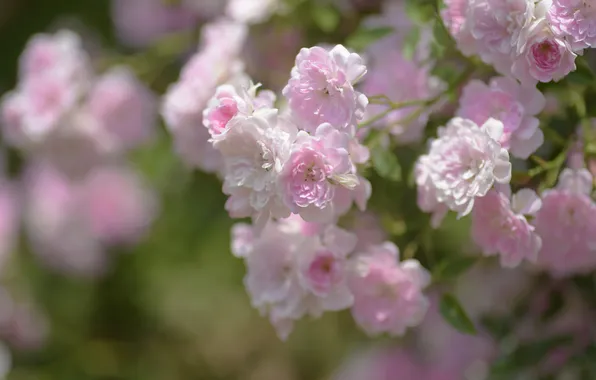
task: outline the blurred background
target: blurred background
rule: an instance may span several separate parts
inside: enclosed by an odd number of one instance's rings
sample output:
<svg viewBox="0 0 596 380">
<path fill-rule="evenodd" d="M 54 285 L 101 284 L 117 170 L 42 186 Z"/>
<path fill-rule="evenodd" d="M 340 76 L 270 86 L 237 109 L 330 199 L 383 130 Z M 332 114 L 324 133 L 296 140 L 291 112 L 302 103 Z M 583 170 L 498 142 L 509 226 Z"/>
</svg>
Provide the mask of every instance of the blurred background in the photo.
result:
<svg viewBox="0 0 596 380">
<path fill-rule="evenodd" d="M 8 379 L 170 379 L 317 379 L 329 375 L 352 344 L 363 338 L 354 328 L 349 316 L 332 314 L 314 323 L 302 323 L 288 343 L 282 343 L 269 325 L 251 306 L 242 284 L 244 269 L 242 262 L 230 254 L 229 233 L 232 222 L 224 210 L 225 197 L 215 176 L 186 168 L 173 151 L 170 138 L 161 124 L 153 140 L 130 153 L 127 164 L 142 177 L 147 188 L 155 194 L 159 204 L 154 221 L 135 245 L 108 249 L 106 263 L 95 260 L 79 265 L 68 253 L 57 261 L 45 260 L 51 253 L 39 254 L 48 243 L 32 244 L 28 233 L 20 233 L 8 257 L 2 274 L 6 301 L 0 297 L 0 314 L 10 314 L 1 335 L 12 352 L 12 369 Z M 19 57 L 32 35 L 67 28 L 79 32 L 88 51 L 97 57 L 133 56 L 178 25 L 198 30 L 202 22 L 213 16 L 199 12 L 190 20 L 180 20 L 164 30 L 137 30 L 152 19 L 143 20 L 143 8 L 161 6 L 152 0 L 130 1 L 137 10 L 118 16 L 128 1 L 88 0 L 0 0 L 0 45 L 3 49 L 0 64 L 0 94 L 16 87 Z M 176 54 L 158 52 L 146 78 L 153 76 L 152 89 L 159 93 L 176 79 L 184 58 L 184 48 L 194 52 L 198 39 L 185 37 L 174 38 Z M 13 186 L 23 186 L 30 164 L 23 154 L 7 147 L 4 159 L 5 173 Z M 279 69 L 286 80 L 298 48 L 295 44 L 287 49 L 287 59 Z M 39 190 L 48 197 L 52 187 L 50 178 L 48 184 L 40 180 Z M 64 240 L 78 232 L 73 228 L 57 238 Z M 43 218 L 41 209 L 33 209 L 32 219 Z M 29 223 L 21 221 L 25 231 Z"/>
</svg>

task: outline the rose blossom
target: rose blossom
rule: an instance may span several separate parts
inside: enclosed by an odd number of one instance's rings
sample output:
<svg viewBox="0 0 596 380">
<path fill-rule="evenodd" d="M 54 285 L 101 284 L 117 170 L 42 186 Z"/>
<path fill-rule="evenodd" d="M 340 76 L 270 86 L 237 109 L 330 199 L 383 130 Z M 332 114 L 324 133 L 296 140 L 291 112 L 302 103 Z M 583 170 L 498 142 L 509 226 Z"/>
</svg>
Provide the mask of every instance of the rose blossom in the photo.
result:
<svg viewBox="0 0 596 380">
<path fill-rule="evenodd" d="M 518 54 L 513 63 L 512 70 L 513 75 L 523 83 L 521 84 L 533 85 L 537 82 L 543 82 L 558 81 L 576 69 L 575 61 L 576 55 L 566 41 L 555 36 L 550 28 L 546 19 L 542 18 L 534 22 L 527 28 L 523 32 L 520 38 L 520 43 L 518 49 Z"/>
<path fill-rule="evenodd" d="M 170 33 L 191 30 L 193 26 L 197 23 L 197 13 L 193 12 L 186 4 L 166 4 L 160 0 L 111 0 L 111 15 L 118 38 L 127 45 L 137 48 L 141 48 L 149 46 L 160 38 Z"/>
<path fill-rule="evenodd" d="M 155 104 L 155 98 L 148 88 L 140 82 L 128 68 L 122 67 L 111 69 L 97 80 L 86 99 L 86 108 L 92 118 L 98 123 L 98 127 L 106 134 L 115 148 L 132 148 L 148 140 L 154 131 L 156 123 Z"/>
<path fill-rule="evenodd" d="M 575 51 L 580 51 L 585 48 L 591 47 L 596 44 L 596 3 L 591 0 L 552 0 L 552 4 L 548 11 L 548 19 L 553 30 L 558 36 L 567 40 Z"/>
<path fill-rule="evenodd" d="M 25 80 L 31 78 L 35 78 L 58 75 L 69 80 L 74 84 L 78 84 L 82 89 L 87 85 L 91 74 L 91 69 L 89 57 L 83 48 L 81 38 L 73 32 L 68 30 L 60 30 L 54 34 L 38 34 L 32 37 L 28 42 L 20 58 L 19 65 L 19 80 Z"/>
<path fill-rule="evenodd" d="M 329 226 L 313 234 L 304 234 L 300 225 L 304 222 L 297 216 L 288 219 L 270 220 L 258 236 L 248 226 L 234 227 L 234 246 L 242 242 L 248 242 L 241 254 L 245 261 L 247 271 L 244 282 L 253 306 L 269 317 L 280 338 L 285 340 L 293 328 L 294 321 L 309 315 L 318 318 L 325 310 L 342 310 L 352 305 L 353 298 L 347 284 L 349 264 L 347 257 L 356 244 L 355 236 L 334 226 Z"/>
<path fill-rule="evenodd" d="M 263 22 L 274 12 L 276 7 L 278 6 L 279 0 L 230 0 L 227 5 L 226 12 L 231 18 L 237 21 L 251 24 Z"/>
<path fill-rule="evenodd" d="M 542 207 L 536 216 L 534 223 L 537 232 L 541 237 L 543 242 L 541 251 L 539 253 L 537 265 L 557 276 L 564 276 L 588 272 L 596 268 L 596 206 L 590 197 L 593 177 L 587 169 L 574 170 L 566 168 L 561 174 L 556 188 L 546 191 L 542 196 Z"/>
<path fill-rule="evenodd" d="M 241 50 L 247 31 L 246 26 L 228 21 L 219 21 L 204 26 L 200 50 L 192 56 L 182 69 L 179 80 L 170 86 L 164 96 L 161 110 L 166 126 L 173 135 L 175 149 L 185 163 L 192 167 L 198 167 L 205 171 L 219 173 L 223 168 L 223 161 L 220 154 L 211 145 L 208 141 L 210 136 L 208 132 L 203 126 L 203 113 L 209 101 L 214 95 L 218 86 L 226 83 L 236 86 L 241 86 L 248 82 L 243 73 L 243 65 L 239 58 Z M 225 48 L 221 49 L 220 39 L 223 35 L 226 40 Z"/>
<path fill-rule="evenodd" d="M 499 183 L 508 183 L 511 177 L 511 166 L 508 153 L 499 143 L 503 130 L 503 124 L 499 121 L 490 119 L 479 128 L 473 121 L 456 117 L 449 122 L 447 126 L 439 129 L 439 138 L 431 142 L 428 155 L 420 156 L 419 161 L 424 163 L 428 173 L 420 172 L 418 181 L 426 186 L 425 195 L 435 195 L 438 203 L 444 203 L 452 210 L 457 212 L 460 217 L 467 215 L 473 208 L 475 197 L 484 196 L 490 189 L 495 181 Z"/>
<path fill-rule="evenodd" d="M 240 86 L 236 86 L 226 84 L 218 87 L 213 98 L 209 102 L 208 106 L 203 113 L 203 123 L 213 137 L 218 136 L 224 132 L 229 122 L 236 116 L 245 117 L 250 117 L 256 112 L 260 114 L 264 117 L 268 117 L 267 114 L 277 112 L 272 108 L 275 101 L 275 94 L 270 91 L 261 91 L 257 94 L 258 85 Z"/>
<path fill-rule="evenodd" d="M 495 54 L 503 54 L 508 55 L 512 53 L 517 46 L 518 41 L 524 27 L 528 25 L 532 19 L 534 10 L 534 2 L 526 0 L 471 0 L 466 20 L 469 24 L 470 32 L 477 42 L 480 56 L 487 62 L 492 61 L 491 55 Z"/>
<path fill-rule="evenodd" d="M 368 250 L 357 255 L 356 272 L 350 280 L 350 287 L 354 296 L 354 304 L 352 308 L 352 314 L 358 325 L 371 335 L 386 333 L 393 335 L 403 335 L 408 327 L 416 326 L 421 322 L 429 305 L 428 300 L 421 291 L 430 283 L 430 274 L 415 260 L 407 260 L 399 262 L 399 250 L 393 243 L 388 242 L 377 246 L 371 246 Z"/>
<path fill-rule="evenodd" d="M 504 126 L 503 134 L 499 141 L 502 147 L 508 149 L 514 156 L 526 159 L 541 146 L 544 140 L 543 134 L 539 127 L 539 122 L 535 115 L 541 112 L 545 105 L 545 98 L 540 91 L 533 87 L 526 87 L 519 84 L 513 79 L 506 77 L 492 78 L 488 86 L 479 80 L 473 80 L 464 87 L 460 102 L 460 107 L 456 114 L 461 117 L 469 119 L 480 125 L 486 122 L 490 117 L 502 122 Z"/>
<path fill-rule="evenodd" d="M 353 131 L 357 122 L 362 119 L 368 101 L 365 95 L 355 90 L 353 86 L 366 72 L 366 68 L 361 57 L 357 54 L 348 52 L 341 44 L 328 51 L 321 47 L 305 48 L 301 49 L 291 73 L 291 78 L 282 93 L 288 100 L 289 106 L 301 129 L 314 133 L 318 126 L 323 123 L 329 123 L 338 129 L 343 130 Z"/>
<path fill-rule="evenodd" d="M 527 189 L 522 189 L 509 200 L 509 194 L 492 190 L 483 197 L 477 198 L 472 214 L 472 228 L 471 233 L 474 240 L 482 249 L 485 255 L 500 255 L 501 265 L 505 267 L 516 267 L 525 259 L 535 262 L 543 241 L 535 231 L 534 226 L 530 225 L 525 215 L 533 215 L 541 208 L 541 201 L 533 190 Z"/>
<path fill-rule="evenodd" d="M 120 243 L 135 243 L 147 229 L 155 215 L 157 203 L 153 195 L 144 185 L 139 177 L 132 171 L 119 168 L 101 168 L 91 172 L 86 179 L 81 190 L 82 205 L 80 209 L 92 234 L 102 242 L 111 244 Z"/>
<path fill-rule="evenodd" d="M 299 246 L 298 265 L 298 273 L 300 282 L 303 288 L 316 297 L 309 304 L 308 310 L 311 315 L 318 316 L 325 310 L 333 311 L 346 309 L 352 305 L 353 297 L 348 285 L 348 256 L 353 250 L 356 245 L 356 236 L 335 226 L 329 226 L 324 231 L 321 239 L 311 238 L 306 240 Z"/>
<path fill-rule="evenodd" d="M 344 186 L 352 190 L 358 184 L 358 180 L 354 173 L 354 168 L 349 155 L 349 139 L 348 135 L 335 129 L 332 125 L 326 123 L 320 125 L 313 137 L 304 131 L 299 132 L 289 157 L 283 168 L 280 179 L 283 196 L 285 202 L 292 212 L 300 214 L 305 220 L 323 222 L 331 220 L 335 214 L 332 202 L 336 186 Z"/>
</svg>

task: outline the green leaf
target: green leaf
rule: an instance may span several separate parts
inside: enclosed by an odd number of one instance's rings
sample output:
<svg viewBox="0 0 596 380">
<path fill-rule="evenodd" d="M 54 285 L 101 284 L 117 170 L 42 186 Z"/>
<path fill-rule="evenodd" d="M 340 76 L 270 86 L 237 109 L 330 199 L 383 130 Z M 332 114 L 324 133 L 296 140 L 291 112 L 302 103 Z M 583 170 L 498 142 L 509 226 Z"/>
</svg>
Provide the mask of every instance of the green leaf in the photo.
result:
<svg viewBox="0 0 596 380">
<path fill-rule="evenodd" d="M 368 46 L 373 43 L 394 32 L 393 28 L 389 27 L 379 27 L 375 28 L 360 28 L 346 40 L 346 44 L 353 49 L 359 51 L 364 50 Z"/>
<path fill-rule="evenodd" d="M 420 39 L 420 27 L 414 26 L 408 33 L 405 37 L 402 49 L 402 53 L 407 60 L 412 60 L 416 51 L 417 46 Z"/>
<path fill-rule="evenodd" d="M 312 11 L 312 16 L 315 23 L 323 32 L 328 33 L 335 31 L 339 24 L 341 19 L 340 14 L 334 7 L 329 5 L 323 4 L 316 4 Z"/>
<path fill-rule="evenodd" d="M 449 32 L 446 28 L 441 19 L 437 17 L 434 21 L 432 29 L 433 29 L 433 38 L 431 46 L 431 51 L 432 57 L 436 58 L 440 58 L 444 56 L 446 51 L 454 45 L 454 42 Z"/>
<path fill-rule="evenodd" d="M 459 302 L 456 297 L 451 294 L 446 293 L 443 296 L 440 303 L 440 312 L 444 319 L 457 330 L 466 334 L 475 335 L 477 331 L 474 325 Z"/>
<path fill-rule="evenodd" d="M 443 280 L 454 279 L 465 272 L 469 269 L 476 263 L 478 259 L 474 257 L 458 257 L 454 258 L 445 259 L 437 265 L 433 271 L 433 278 L 436 280 Z"/>
<path fill-rule="evenodd" d="M 552 351 L 562 346 L 566 346 L 574 341 L 570 336 L 561 335 L 548 338 L 538 341 L 521 344 L 505 357 L 495 362 L 491 370 L 492 374 L 501 375 L 518 373 L 525 368 L 533 367 L 539 363 L 547 355 Z"/>
<path fill-rule="evenodd" d="M 432 20 L 435 14 L 435 6 L 433 5 L 431 0 L 405 0 L 405 11 L 407 15 L 410 19 L 416 23 L 426 23 Z"/>
<path fill-rule="evenodd" d="M 397 182 L 401 181 L 402 175 L 401 167 L 399 162 L 397 158 L 391 151 L 381 148 L 374 148 L 371 153 L 371 157 L 373 166 L 378 175 L 384 178 L 392 181 Z"/>
</svg>

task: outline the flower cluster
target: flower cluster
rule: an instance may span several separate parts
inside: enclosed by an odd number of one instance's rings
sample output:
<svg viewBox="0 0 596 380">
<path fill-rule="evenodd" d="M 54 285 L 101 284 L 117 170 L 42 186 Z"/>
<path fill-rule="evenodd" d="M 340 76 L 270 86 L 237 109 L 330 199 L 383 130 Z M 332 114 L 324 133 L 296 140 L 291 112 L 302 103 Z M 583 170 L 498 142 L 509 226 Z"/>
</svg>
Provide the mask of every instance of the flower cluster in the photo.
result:
<svg viewBox="0 0 596 380">
<path fill-rule="evenodd" d="M 298 216 L 294 215 L 288 218 L 269 222 L 259 235 L 253 226 L 237 224 L 232 231 L 232 250 L 235 255 L 245 260 L 247 272 L 244 282 L 252 301 L 252 305 L 268 317 L 282 339 L 286 339 L 293 327 L 294 321 L 306 316 L 319 317 L 324 311 L 335 311 L 351 308 L 354 319 L 361 328 L 373 335 L 384 333 L 401 336 L 407 329 L 420 323 L 428 307 L 428 300 L 421 291 L 430 283 L 430 276 L 415 259 L 399 262 L 399 252 L 395 245 L 389 242 L 378 245 L 368 244 L 354 234 L 330 224 L 309 223 Z M 362 251 L 357 249 L 359 243 L 367 245 Z"/>
<path fill-rule="evenodd" d="M 152 137 L 156 123 L 155 96 L 126 67 L 114 67 L 99 75 L 95 75 L 89 55 L 83 50 L 80 37 L 66 29 L 53 34 L 40 34 L 30 40 L 21 56 L 18 86 L 1 100 L 1 119 L 5 141 L 22 152 L 29 168 L 22 183 L 20 199 L 29 236 L 37 254 L 55 268 L 74 274 L 94 275 L 101 273 L 106 266 L 105 248 L 118 244 L 135 241 L 147 227 L 154 214 L 155 199 L 136 174 L 123 163 L 125 154 L 130 150 L 148 142 Z M 3 218 L 17 213 L 15 202 L 10 205 L 4 203 L 7 186 L 2 186 Z M 5 234 L 13 233 L 13 224 L 7 220 L 1 231 Z M 8 246 L 11 239 L 7 237 L 1 241 Z"/>
<path fill-rule="evenodd" d="M 354 86 L 367 70 L 360 56 L 339 45 L 329 49 L 321 47 L 305 48 L 299 52 L 289 82 L 282 91 L 289 107 L 281 111 L 275 107 L 276 98 L 273 93 L 245 81 L 230 80 L 216 88 L 200 114 L 198 105 L 193 110 L 193 120 L 201 120 L 213 150 L 222 158 L 219 173 L 223 180 L 223 192 L 229 196 L 225 207 L 233 218 L 252 217 L 253 226 L 242 224 L 234 226 L 232 244 L 234 255 L 244 258 L 247 268 L 245 284 L 253 305 L 270 318 L 280 337 L 286 339 L 295 321 L 308 315 L 318 317 L 325 311 L 336 311 L 351 307 L 356 322 L 370 334 L 387 333 L 401 336 L 407 328 L 420 323 L 428 304 L 421 290 L 429 284 L 429 276 L 416 260 L 400 262 L 397 248 L 389 243 L 378 245 L 378 239 L 369 240 L 364 232 L 361 238 L 336 226 L 337 221 L 356 204 L 363 211 L 371 194 L 371 184 L 358 174 L 358 166 L 369 161 L 369 152 L 356 137 L 357 123 L 363 118 L 368 100 Z M 165 111 L 171 110 L 173 105 L 166 97 Z M 189 81 L 177 84 L 183 86 L 197 78 L 190 77 Z"/>
<path fill-rule="evenodd" d="M 369 182 L 358 176 L 357 165 L 368 161 L 369 152 L 355 137 L 356 122 L 363 117 L 368 98 L 354 89 L 353 84 L 366 73 L 366 68 L 359 56 L 339 45 L 330 50 L 319 47 L 300 50 L 290 81 L 283 91 L 288 101 L 288 110 L 282 113 L 274 107 L 275 95 L 269 91 L 260 91 L 256 85 L 245 86 L 232 83 L 220 86 L 204 111 L 202 117 L 203 124 L 210 135 L 213 148 L 221 155 L 223 164 L 220 173 L 224 181 L 223 190 L 229 197 L 226 208 L 232 217 L 252 217 L 258 228 L 262 228 L 270 218 L 283 218 L 295 214 L 310 222 L 326 223 L 335 221 L 350 208 L 353 201 L 363 210 L 371 191 Z"/>
<path fill-rule="evenodd" d="M 505 75 L 514 77 L 523 83 L 531 85 L 540 82 L 558 81 L 576 68 L 574 59 L 587 47 L 591 46 L 591 41 L 596 35 L 596 15 L 590 2 L 575 0 L 448 0 L 442 14 L 443 20 L 456 40 L 459 48 L 465 55 L 478 55 L 486 63 L 494 66 L 496 70 Z"/>
<path fill-rule="evenodd" d="M 127 68 L 121 67 L 112 68 L 101 76 L 94 76 L 89 57 L 82 48 L 80 39 L 76 34 L 65 30 L 52 35 L 41 34 L 32 38 L 21 57 L 18 88 L 4 96 L 1 106 L 3 132 L 10 144 L 21 149 L 36 158 L 51 162 L 62 170 L 75 176 L 85 172 L 95 165 L 105 162 L 146 141 L 150 137 L 155 125 L 154 97 L 149 91 Z"/>
</svg>

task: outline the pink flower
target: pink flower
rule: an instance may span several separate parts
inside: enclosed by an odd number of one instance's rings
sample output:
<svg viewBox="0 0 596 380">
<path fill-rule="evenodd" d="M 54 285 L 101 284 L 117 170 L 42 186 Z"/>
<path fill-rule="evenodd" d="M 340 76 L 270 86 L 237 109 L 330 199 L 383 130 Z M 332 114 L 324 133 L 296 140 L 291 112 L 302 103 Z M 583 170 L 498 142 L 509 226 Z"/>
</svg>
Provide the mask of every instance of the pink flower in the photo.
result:
<svg viewBox="0 0 596 380">
<path fill-rule="evenodd" d="M 69 275 L 89 277 L 96 277 L 102 275 L 108 266 L 107 257 L 99 242 L 93 238 L 84 221 L 78 212 L 80 205 L 80 199 L 75 185 L 57 171 L 46 166 L 38 166 L 31 169 L 27 174 L 27 199 L 25 211 L 25 221 L 29 238 L 34 252 L 44 263 L 53 269 Z"/>
<path fill-rule="evenodd" d="M 431 76 L 429 64 L 422 64 L 416 60 L 406 59 L 400 51 L 385 49 L 372 56 L 374 59 L 367 76 L 363 83 L 363 91 L 368 94 L 382 94 L 386 96 L 392 101 L 398 103 L 418 100 L 422 101 L 430 99 L 436 96 L 442 91 L 444 84 L 440 79 Z M 373 125 L 378 128 L 387 128 L 399 143 L 410 143 L 420 141 L 433 107 L 426 107 L 420 112 L 420 106 L 405 107 L 391 112 L 385 117 Z M 367 110 L 367 115 L 372 117 L 386 110 L 387 105 L 370 105 Z M 419 115 L 412 119 L 413 114 Z"/>
<path fill-rule="evenodd" d="M 97 122 L 100 129 L 107 134 L 111 144 L 116 148 L 132 148 L 148 140 L 154 131 L 156 122 L 154 95 L 125 67 L 112 69 L 102 76 L 94 85 L 87 98 L 86 107 L 87 111 Z"/>
<path fill-rule="evenodd" d="M 532 23 L 522 34 L 520 38 L 520 44 L 518 48 L 518 54 L 512 66 L 512 72 L 514 76 L 522 82 L 522 84 L 533 85 L 538 81 L 543 82 L 557 81 L 576 69 L 575 61 L 576 55 L 566 41 L 555 36 L 550 28 L 546 19 L 542 18 Z"/>
<path fill-rule="evenodd" d="M 165 96 L 161 111 L 166 125 L 174 139 L 174 148 L 185 164 L 191 167 L 197 167 L 207 172 L 221 172 L 223 164 L 221 154 L 215 149 L 209 141 L 210 135 L 207 129 L 202 126 L 202 113 L 207 104 L 207 100 L 210 95 L 208 88 L 202 90 L 185 82 L 178 82 L 169 88 Z"/>
<path fill-rule="evenodd" d="M 535 192 L 529 189 L 523 189 L 513 196 L 510 202 L 509 195 L 492 189 L 483 197 L 477 199 L 472 214 L 472 236 L 474 240 L 482 249 L 485 255 L 500 255 L 501 265 L 505 267 L 514 267 L 519 265 L 524 258 L 535 263 L 543 241 L 535 231 L 534 226 L 530 225 L 525 215 L 533 215 L 541 208 L 541 202 Z"/>
<path fill-rule="evenodd" d="M 270 215 L 278 218 L 289 216 L 290 211 L 282 200 L 282 195 L 278 188 L 278 182 L 284 164 L 289 157 L 292 145 L 296 135 L 295 127 L 282 119 L 278 122 L 275 113 L 267 113 L 263 115 L 258 114 L 245 118 L 236 118 L 231 121 L 226 131 L 215 138 L 213 143 L 216 149 L 222 154 L 225 166 L 223 191 L 231 197 L 226 205 L 228 210 L 233 217 L 242 217 L 253 216 L 260 226 L 265 224 Z"/>
<path fill-rule="evenodd" d="M 476 45 L 479 49 L 479 53 L 487 63 L 492 61 L 491 56 L 495 53 L 508 55 L 515 51 L 521 33 L 524 27 L 528 25 L 532 19 L 534 10 L 534 2 L 526 0 L 470 0 L 469 11 L 466 19 L 469 24 L 470 32 L 476 41 Z"/>
<path fill-rule="evenodd" d="M 435 195 L 437 203 L 443 203 L 452 210 L 458 212 L 459 217 L 465 216 L 472 210 L 475 198 L 486 194 L 490 189 L 495 181 L 499 183 L 508 183 L 511 177 L 511 166 L 508 153 L 499 143 L 503 130 L 503 124 L 499 121 L 490 119 L 479 128 L 473 121 L 456 117 L 449 122 L 447 126 L 439 129 L 439 138 L 432 141 L 428 155 L 423 156 L 419 159 L 422 165 L 418 174 L 418 182 L 423 184 L 425 188 L 422 198 Z M 425 199 L 423 203 L 426 208 L 437 210 L 437 205 L 434 205 L 432 199 Z"/>
<path fill-rule="evenodd" d="M 241 230 L 234 228 L 235 241 L 243 240 L 248 242 L 242 253 L 247 269 L 244 282 L 251 299 L 252 305 L 268 316 L 281 339 L 286 339 L 293 327 L 294 321 L 308 315 L 318 317 L 326 310 L 340 310 L 351 306 L 353 299 L 347 284 L 349 264 L 347 258 L 357 242 L 355 236 L 334 226 L 329 226 L 314 235 L 304 235 L 296 218 L 275 221 L 269 221 L 259 236 L 250 235 L 248 226 L 242 226 Z"/>
<path fill-rule="evenodd" d="M 149 45 L 167 34 L 191 29 L 197 22 L 197 13 L 193 12 L 187 5 L 167 5 L 159 0 L 112 0 L 111 9 L 111 14 L 117 34 L 120 40 L 126 44 L 137 48 L 141 48 Z"/>
<path fill-rule="evenodd" d="M 332 202 L 336 186 L 343 186 L 352 189 L 358 184 L 349 155 L 349 138 L 347 134 L 339 131 L 327 123 L 319 125 L 314 136 L 303 131 L 299 132 L 289 157 L 283 168 L 280 178 L 281 186 L 285 203 L 293 212 L 301 215 L 305 220 L 321 222 L 330 221 L 334 215 L 334 211 Z"/>
<path fill-rule="evenodd" d="M 86 179 L 82 189 L 82 203 L 80 211 L 85 218 L 92 234 L 101 241 L 108 244 L 136 242 L 149 226 L 156 212 L 156 200 L 134 172 L 115 168 L 106 168 L 93 171 Z"/>
<path fill-rule="evenodd" d="M 555 34 L 569 42 L 574 51 L 578 51 L 596 45 L 596 4 L 590 0 L 552 0 L 552 4 L 549 9 L 547 18 Z"/>
<path fill-rule="evenodd" d="M 248 89 L 240 85 L 238 89 L 231 85 L 225 84 L 217 88 L 215 95 L 209 102 L 208 106 L 203 113 L 203 123 L 213 137 L 223 134 L 229 122 L 235 117 L 250 117 L 256 114 L 266 118 L 268 114 L 273 114 L 278 112 L 272 108 L 275 100 L 275 94 L 269 91 L 262 91 L 257 94 L 258 85 L 251 85 Z"/>
<path fill-rule="evenodd" d="M 102 275 L 108 267 L 107 247 L 117 244 L 135 242 L 148 226 L 155 210 L 155 202 L 146 189 L 142 188 L 134 175 L 124 169 L 107 168 L 95 169 L 85 177 L 73 180 L 46 164 L 32 167 L 27 174 L 26 182 L 27 198 L 25 210 L 25 219 L 34 252 L 48 265 L 54 269 L 71 275 L 93 277 Z"/>
<path fill-rule="evenodd" d="M 557 188 L 546 191 L 541 198 L 543 204 L 534 221 L 537 233 L 541 236 L 543 243 L 538 258 L 537 265 L 557 276 L 566 276 L 581 273 L 586 273 L 596 268 L 596 206 L 590 197 L 592 189 L 592 175 L 585 169 L 574 170 L 566 169 L 561 173 Z"/>
<path fill-rule="evenodd" d="M 441 16 L 445 25 L 448 29 L 451 34 L 457 39 L 457 37 L 464 26 L 466 19 L 466 12 L 470 5 L 470 0 L 444 0 L 444 7 L 441 11 Z"/>
<path fill-rule="evenodd" d="M 303 48 L 297 56 L 290 81 L 283 90 L 283 95 L 287 97 L 289 106 L 299 123 L 300 128 L 313 133 L 321 123 L 329 123 L 338 129 L 352 132 L 357 122 L 362 119 L 368 101 L 365 95 L 356 91 L 353 86 L 366 72 L 366 68 L 360 56 L 354 53 L 349 53 L 347 49 L 341 45 L 337 45 L 332 50 L 328 51 L 320 47 Z"/>
<path fill-rule="evenodd" d="M 237 87 L 244 85 L 248 81 L 243 74 L 243 65 L 239 58 L 240 51 L 246 34 L 246 27 L 229 21 L 223 21 L 204 25 L 201 48 L 186 64 L 181 71 L 179 81 L 170 86 L 165 95 L 161 109 L 161 113 L 165 121 L 166 126 L 173 135 L 175 148 L 178 153 L 186 164 L 192 167 L 198 167 L 208 172 L 219 172 L 223 170 L 223 161 L 220 154 L 208 142 L 210 135 L 203 125 L 203 112 L 208 106 L 209 100 L 214 96 L 218 86 L 227 83 Z M 226 38 L 225 49 L 221 49 L 220 38 Z"/>
<path fill-rule="evenodd" d="M 228 65 L 233 61 L 240 57 L 246 41 L 248 33 L 248 26 L 243 23 L 223 18 L 214 21 L 203 26 L 201 36 L 201 45 L 203 50 L 212 52 L 220 55 L 223 63 Z M 225 40 L 225 44 L 221 43 Z"/>
<path fill-rule="evenodd" d="M 377 246 L 373 246 L 357 256 L 356 272 L 350 280 L 350 285 L 354 298 L 354 304 L 352 308 L 352 314 L 358 325 L 371 335 L 386 333 L 393 335 L 403 335 L 408 327 L 416 326 L 421 322 L 429 305 L 428 300 L 421 291 L 430 283 L 430 274 L 415 260 L 407 260 L 400 263 L 398 249 L 393 243 L 387 243 Z"/>
<path fill-rule="evenodd" d="M 9 93 L 3 98 L 2 113 L 3 123 L 11 142 L 21 147 L 40 143 L 50 134 L 58 128 L 63 120 L 76 104 L 79 98 L 78 88 L 67 77 L 59 75 L 48 75 L 46 76 L 37 76 L 24 80 L 17 89 Z"/>
<path fill-rule="evenodd" d="M 545 98 L 540 91 L 533 87 L 520 86 L 515 80 L 507 77 L 492 78 L 488 86 L 481 81 L 473 80 L 464 88 L 460 101 L 460 109 L 456 112 L 458 116 L 469 119 L 480 125 L 484 124 L 488 119 L 493 118 L 503 122 L 504 130 L 499 142 L 503 148 L 507 149 L 515 156 L 525 159 L 542 145 L 544 139 L 543 134 L 539 127 L 539 121 L 535 116 L 542 111 L 545 105 Z"/>
<path fill-rule="evenodd" d="M 467 22 L 469 13 L 471 13 L 472 0 L 444 0 L 445 7 L 441 10 L 441 16 L 444 24 L 455 40 L 458 48 L 464 55 L 469 56 L 476 54 L 478 54 L 479 49 L 478 42 L 471 33 L 470 22 Z"/>
<path fill-rule="evenodd" d="M 68 30 L 61 30 L 52 35 L 48 34 L 38 34 L 32 37 L 27 44 L 20 58 L 19 75 L 20 80 L 25 80 L 35 78 L 58 75 L 68 81 L 72 82 L 71 86 L 77 84 L 84 88 L 87 85 L 91 75 L 91 68 L 89 58 L 82 46 L 82 42 L 79 36 Z"/>
<path fill-rule="evenodd" d="M 321 239 L 306 239 L 299 249 L 300 253 L 298 257 L 299 277 L 302 287 L 317 298 L 309 308 L 309 313 L 316 316 L 326 310 L 342 310 L 351 306 L 353 302 L 353 297 L 348 286 L 348 256 L 353 250 L 356 244 L 356 236 L 334 226 L 329 226 L 324 230 Z"/>
</svg>

